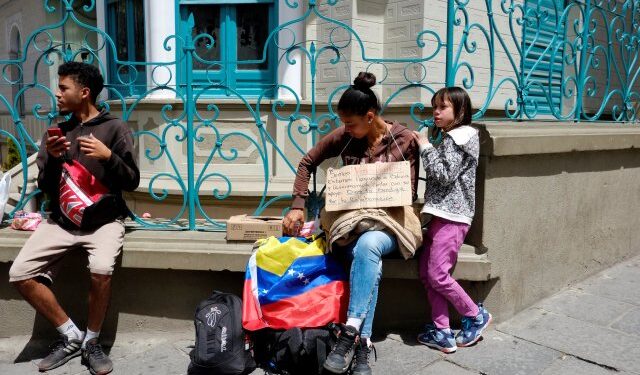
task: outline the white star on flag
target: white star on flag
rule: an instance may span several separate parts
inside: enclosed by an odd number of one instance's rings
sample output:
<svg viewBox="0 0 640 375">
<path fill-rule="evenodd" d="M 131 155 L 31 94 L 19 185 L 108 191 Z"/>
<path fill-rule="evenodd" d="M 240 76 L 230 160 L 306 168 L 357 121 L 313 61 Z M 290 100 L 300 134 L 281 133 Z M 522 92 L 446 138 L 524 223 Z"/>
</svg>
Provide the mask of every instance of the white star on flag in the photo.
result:
<svg viewBox="0 0 640 375">
<path fill-rule="evenodd" d="M 302 280 L 305 276 L 302 272 L 298 272 L 298 279 Z"/>
<path fill-rule="evenodd" d="M 296 272 L 295 270 L 291 269 L 287 271 L 289 276 L 295 276 Z"/>
<path fill-rule="evenodd" d="M 263 289 L 262 292 L 262 294 L 267 294 L 268 292 L 268 290 L 267 289 Z"/>
<path fill-rule="evenodd" d="M 307 278 L 305 278 L 303 282 L 305 285 L 308 285 L 310 282 L 311 281 Z"/>
</svg>

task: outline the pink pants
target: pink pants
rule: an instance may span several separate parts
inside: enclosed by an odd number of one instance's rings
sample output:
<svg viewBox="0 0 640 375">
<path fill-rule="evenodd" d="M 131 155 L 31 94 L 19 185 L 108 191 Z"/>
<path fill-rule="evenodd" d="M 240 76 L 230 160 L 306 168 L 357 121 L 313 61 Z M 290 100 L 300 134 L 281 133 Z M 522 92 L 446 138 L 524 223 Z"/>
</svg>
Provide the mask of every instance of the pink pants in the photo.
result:
<svg viewBox="0 0 640 375">
<path fill-rule="evenodd" d="M 449 322 L 448 301 L 452 304 L 461 315 L 469 317 L 474 317 L 478 315 L 479 311 L 477 306 L 457 282 L 450 275 L 451 269 L 456 262 L 458 252 L 469 229 L 469 225 L 451 221 L 434 216 L 429 223 L 427 234 L 424 240 L 424 250 L 420 257 L 420 278 L 426 289 L 432 312 L 432 318 L 436 327 L 441 329 L 450 327 Z"/>
</svg>

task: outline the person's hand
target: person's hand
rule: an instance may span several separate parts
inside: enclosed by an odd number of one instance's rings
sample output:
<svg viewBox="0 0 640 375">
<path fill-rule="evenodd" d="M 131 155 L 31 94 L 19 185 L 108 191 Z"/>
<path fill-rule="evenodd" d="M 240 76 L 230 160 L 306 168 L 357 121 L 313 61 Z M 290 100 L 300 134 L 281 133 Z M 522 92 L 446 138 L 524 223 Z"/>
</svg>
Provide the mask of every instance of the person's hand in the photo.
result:
<svg viewBox="0 0 640 375">
<path fill-rule="evenodd" d="M 420 146 L 422 146 L 431 145 L 431 144 L 429 140 L 428 135 L 418 131 L 414 131 L 413 134 L 414 139 L 417 141 Z"/>
<path fill-rule="evenodd" d="M 284 235 L 291 236 L 297 236 L 304 223 L 304 213 L 302 209 L 291 209 L 283 219 L 283 231 Z"/>
<path fill-rule="evenodd" d="M 58 136 L 47 137 L 45 144 L 46 149 L 48 153 L 52 156 L 56 158 L 62 157 L 64 153 L 70 149 L 70 145 L 71 143 L 67 141 L 65 136 L 60 137 Z"/>
<path fill-rule="evenodd" d="M 78 137 L 78 141 L 80 146 L 80 151 L 87 155 L 87 156 L 101 160 L 107 160 L 111 157 L 112 151 L 106 146 L 98 139 L 91 135 L 87 137 Z"/>
</svg>

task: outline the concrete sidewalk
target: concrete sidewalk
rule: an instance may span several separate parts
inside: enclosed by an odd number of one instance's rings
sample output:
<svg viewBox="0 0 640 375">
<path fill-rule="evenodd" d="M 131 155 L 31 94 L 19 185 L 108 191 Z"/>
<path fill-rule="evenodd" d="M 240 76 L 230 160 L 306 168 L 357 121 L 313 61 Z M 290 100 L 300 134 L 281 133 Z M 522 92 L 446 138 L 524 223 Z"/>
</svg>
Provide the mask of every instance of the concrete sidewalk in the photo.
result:
<svg viewBox="0 0 640 375">
<path fill-rule="evenodd" d="M 384 375 L 397 374 L 448 374 L 453 375 L 476 374 L 504 375 L 531 374 L 578 374 L 582 375 L 631 374 L 640 375 L 640 256 L 606 270 L 583 282 L 571 287 L 524 311 L 510 320 L 488 330 L 479 344 L 469 348 L 460 348 L 456 354 L 444 355 L 414 342 L 417 331 L 389 334 L 375 340 L 379 360 L 373 364 L 374 374 Z M 188 362 L 188 353 L 193 342 L 193 331 L 178 333 L 153 332 L 118 334 L 110 353 L 115 369 L 113 374 L 185 374 Z M 11 375 L 36 374 L 36 360 L 47 352 L 44 343 L 30 342 L 30 338 L 22 336 L 0 339 L 0 374 Z M 48 374 L 89 374 L 78 358 Z"/>
</svg>

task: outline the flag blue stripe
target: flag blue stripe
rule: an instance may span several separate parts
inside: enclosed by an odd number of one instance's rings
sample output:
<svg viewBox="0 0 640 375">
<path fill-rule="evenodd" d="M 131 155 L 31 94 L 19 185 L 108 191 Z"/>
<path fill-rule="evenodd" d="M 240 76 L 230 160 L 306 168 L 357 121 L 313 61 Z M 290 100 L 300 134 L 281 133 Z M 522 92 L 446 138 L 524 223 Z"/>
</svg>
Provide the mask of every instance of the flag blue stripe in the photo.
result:
<svg viewBox="0 0 640 375">
<path fill-rule="evenodd" d="M 321 256 L 303 257 L 296 259 L 281 277 L 257 267 L 258 297 L 260 304 L 264 305 L 278 301 L 282 299 L 293 297 L 310 291 L 316 287 L 327 284 L 334 281 L 346 280 L 346 275 L 341 265 L 334 259 L 329 256 Z M 250 274 L 246 273 L 246 278 L 250 278 Z"/>
</svg>

